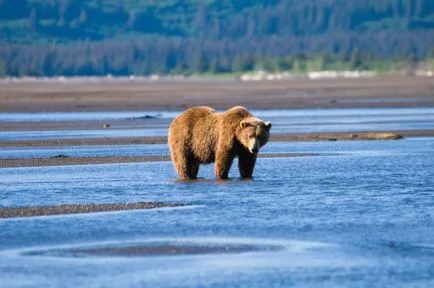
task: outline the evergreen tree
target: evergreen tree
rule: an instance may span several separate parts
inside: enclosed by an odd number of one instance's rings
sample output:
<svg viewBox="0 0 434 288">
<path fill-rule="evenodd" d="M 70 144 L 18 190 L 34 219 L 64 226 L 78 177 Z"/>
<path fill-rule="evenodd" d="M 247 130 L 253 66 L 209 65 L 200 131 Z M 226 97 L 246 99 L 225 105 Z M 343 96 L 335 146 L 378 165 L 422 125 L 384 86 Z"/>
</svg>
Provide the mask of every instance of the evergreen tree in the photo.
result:
<svg viewBox="0 0 434 288">
<path fill-rule="evenodd" d="M 251 56 L 247 55 L 242 55 L 238 54 L 237 56 L 236 54 L 234 61 L 233 60 L 232 71 L 235 72 L 251 71 L 254 67 L 254 61 Z"/>
<path fill-rule="evenodd" d="M 38 21 L 36 9 L 33 7 L 30 13 L 28 20 L 28 24 L 31 31 L 35 32 L 37 30 L 38 26 Z"/>
<path fill-rule="evenodd" d="M 80 24 L 85 24 L 88 20 L 88 14 L 86 10 L 84 9 L 82 9 L 80 13 L 80 15 L 78 20 Z"/>
<path fill-rule="evenodd" d="M 6 71 L 5 62 L 1 57 L 0 60 L 0 77 L 1 77 L 6 75 Z"/>
<path fill-rule="evenodd" d="M 129 16 L 125 26 L 126 26 L 127 29 L 132 30 L 135 28 L 136 23 L 137 19 L 137 15 L 135 11 L 131 11 L 129 14 Z"/>
<path fill-rule="evenodd" d="M 202 51 L 198 52 L 198 53 L 194 62 L 193 71 L 197 73 L 203 73 L 207 71 L 208 69 L 207 59 Z"/>
<path fill-rule="evenodd" d="M 302 73 L 306 72 L 306 64 L 304 59 L 300 58 L 296 58 L 293 63 L 293 72 L 296 73 Z"/>
<path fill-rule="evenodd" d="M 217 74 L 221 72 L 220 65 L 218 59 L 212 58 L 214 59 L 211 59 L 209 66 L 209 72 L 213 74 Z"/>
<path fill-rule="evenodd" d="M 353 69 L 359 69 L 361 66 L 362 62 L 360 52 L 361 51 L 357 48 L 355 48 L 352 52 L 350 62 L 350 68 Z"/>
</svg>

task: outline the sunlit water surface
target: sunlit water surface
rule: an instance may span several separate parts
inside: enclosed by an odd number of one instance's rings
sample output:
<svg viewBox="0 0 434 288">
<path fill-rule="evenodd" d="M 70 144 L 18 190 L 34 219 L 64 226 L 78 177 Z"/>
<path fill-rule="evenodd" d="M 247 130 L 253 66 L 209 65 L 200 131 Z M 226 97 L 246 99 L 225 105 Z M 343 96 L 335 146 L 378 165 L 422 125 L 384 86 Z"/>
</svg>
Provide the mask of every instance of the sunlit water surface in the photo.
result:
<svg viewBox="0 0 434 288">
<path fill-rule="evenodd" d="M 177 181 L 170 162 L 19 168 L 0 168 L 0 207 L 73 203 L 107 203 L 149 201 L 182 202 L 188 206 L 180 208 L 9 219 L 0 220 L 0 287 L 290 287 L 434 287 L 434 138 L 415 138 L 397 141 L 378 141 L 294 143 L 270 143 L 263 152 L 318 152 L 321 156 L 293 158 L 262 158 L 258 160 L 253 181 L 237 180 L 236 162 L 231 171 L 232 181 L 214 181 L 212 166 L 202 166 L 199 180 L 186 183 Z M 109 247 L 127 245 L 148 245 L 155 242 L 182 245 L 270 245 L 279 249 L 237 253 L 136 257 L 97 255 L 75 257 L 53 254 L 53 251 L 93 247 Z M 167 154 L 166 145 L 155 146 L 155 151 L 144 145 L 133 147 L 115 146 L 115 152 L 103 147 L 80 147 L 75 153 L 73 147 L 67 147 L 60 153 L 136 155 L 143 152 Z M 28 149 L 28 155 L 52 155 L 46 150 Z"/>
<path fill-rule="evenodd" d="M 398 109 L 378 108 L 376 109 L 319 109 L 279 110 L 252 110 L 254 115 L 273 123 L 272 133 L 301 133 L 324 132 L 382 131 L 424 129 L 434 129 L 434 108 L 406 108 Z M 115 128 L 105 129 L 31 131 L 0 131 L 0 140 L 6 141 L 11 140 L 72 139 L 77 138 L 128 137 L 161 136 L 166 135 L 170 120 L 181 112 L 145 112 L 94 112 L 72 113 L 0 113 L 0 122 L 9 123 L 27 121 L 35 122 L 46 121 L 81 121 L 94 120 L 110 122 L 110 120 L 121 120 L 136 119 L 142 117 L 152 117 L 143 119 L 143 127 L 126 127 L 130 129 L 121 129 Z"/>
</svg>

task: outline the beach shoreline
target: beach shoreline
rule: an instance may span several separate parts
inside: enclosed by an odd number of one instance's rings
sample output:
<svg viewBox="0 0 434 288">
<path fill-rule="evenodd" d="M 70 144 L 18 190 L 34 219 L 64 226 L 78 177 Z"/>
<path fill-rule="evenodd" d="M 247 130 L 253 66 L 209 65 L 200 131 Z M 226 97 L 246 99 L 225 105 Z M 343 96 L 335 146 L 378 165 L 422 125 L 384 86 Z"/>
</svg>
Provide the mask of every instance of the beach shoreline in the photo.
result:
<svg viewBox="0 0 434 288">
<path fill-rule="evenodd" d="M 1 83 L 0 88 L 0 113 L 25 112 L 79 112 L 102 111 L 180 111 L 192 106 L 205 105 L 218 109 L 225 109 L 237 105 L 242 105 L 250 109 L 277 109 L 326 108 L 421 107 L 434 107 L 434 82 L 432 77 L 422 77 L 399 75 L 381 76 L 352 79 L 329 79 L 311 80 L 306 78 L 285 80 L 244 82 L 235 80 L 204 80 L 160 81 L 132 82 L 113 79 L 106 82 L 98 82 L 94 83 L 69 81 L 65 82 L 21 82 Z"/>
</svg>

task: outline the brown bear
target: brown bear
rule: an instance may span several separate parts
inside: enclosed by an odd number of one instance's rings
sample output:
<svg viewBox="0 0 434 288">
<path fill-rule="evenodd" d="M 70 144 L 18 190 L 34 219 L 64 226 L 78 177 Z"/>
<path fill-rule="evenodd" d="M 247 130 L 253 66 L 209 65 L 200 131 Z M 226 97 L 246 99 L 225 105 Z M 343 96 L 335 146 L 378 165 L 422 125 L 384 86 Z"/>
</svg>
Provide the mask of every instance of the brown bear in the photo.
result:
<svg viewBox="0 0 434 288">
<path fill-rule="evenodd" d="M 212 108 L 204 106 L 199 106 L 188 109 L 173 120 L 169 127 L 168 140 L 172 161 L 176 171 L 180 178 L 185 179 L 196 179 L 200 164 L 209 164 L 215 161 L 215 174 L 218 179 L 227 179 L 230 168 L 235 157 L 239 157 L 239 170 L 242 178 L 252 178 L 253 171 L 259 149 L 268 142 L 271 123 L 263 121 L 253 116 L 246 108 L 239 106 L 234 107 L 224 112 L 217 112 Z"/>
</svg>

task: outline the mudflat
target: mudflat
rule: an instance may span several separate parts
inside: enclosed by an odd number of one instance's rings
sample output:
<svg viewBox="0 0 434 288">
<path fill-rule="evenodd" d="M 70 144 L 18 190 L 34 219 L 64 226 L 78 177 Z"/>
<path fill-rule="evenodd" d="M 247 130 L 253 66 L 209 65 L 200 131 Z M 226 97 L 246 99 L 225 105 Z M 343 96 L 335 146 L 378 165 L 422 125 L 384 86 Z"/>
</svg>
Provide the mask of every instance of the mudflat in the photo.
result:
<svg viewBox="0 0 434 288">
<path fill-rule="evenodd" d="M 188 107 L 199 105 L 208 105 L 220 110 L 236 105 L 244 105 L 250 109 L 303 108 L 378 107 L 417 107 L 434 106 L 434 82 L 432 77 L 422 77 L 395 75 L 353 79 L 334 79 L 312 80 L 306 78 L 272 81 L 245 82 L 233 79 L 217 80 L 195 80 L 123 81 L 114 79 L 89 83 L 76 81 L 20 82 L 4 82 L 0 84 L 0 112 L 38 112 L 75 111 L 113 111 L 182 110 Z"/>
<path fill-rule="evenodd" d="M 16 158 L 4 159 L 0 158 L 0 167 L 28 167 L 43 166 L 76 165 L 102 164 L 119 163 L 129 163 L 152 162 L 170 161 L 170 157 L 168 155 L 150 156 L 116 156 L 82 157 L 74 157 L 62 155 L 46 158 Z M 321 154 L 315 153 L 274 153 L 265 154 L 263 153 L 259 155 L 260 158 L 295 157 L 318 156 Z"/>
<path fill-rule="evenodd" d="M 186 204 L 178 203 L 150 202 L 138 202 L 134 203 L 125 203 L 103 204 L 68 204 L 48 206 L 19 207 L 5 208 L 0 208 L 0 218 L 8 218 L 31 217 L 38 216 L 61 215 L 67 214 L 90 213 L 99 212 L 122 211 L 130 210 L 149 209 L 186 206 L 184 205 Z"/>
</svg>

